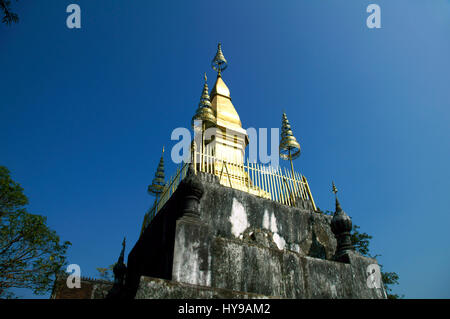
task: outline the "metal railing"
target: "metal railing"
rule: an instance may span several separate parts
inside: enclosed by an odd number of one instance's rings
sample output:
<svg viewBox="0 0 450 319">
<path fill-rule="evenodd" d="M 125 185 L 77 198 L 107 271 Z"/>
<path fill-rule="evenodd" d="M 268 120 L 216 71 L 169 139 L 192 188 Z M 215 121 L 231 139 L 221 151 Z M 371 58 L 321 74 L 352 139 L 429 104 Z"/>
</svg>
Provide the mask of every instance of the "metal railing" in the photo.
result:
<svg viewBox="0 0 450 319">
<path fill-rule="evenodd" d="M 310 201 L 315 211 L 317 210 L 312 194 L 307 181 L 306 177 L 296 172 L 292 172 L 280 167 L 265 166 L 257 163 L 241 163 L 237 160 L 227 160 L 214 156 L 211 149 L 206 147 L 204 152 L 193 151 L 191 159 L 192 160 L 195 173 L 201 172 L 218 176 L 220 184 L 236 189 L 289 206 L 298 207 L 301 201 Z M 145 215 L 141 233 L 162 208 L 176 190 L 181 182 L 186 176 L 189 163 L 184 163 L 178 167 L 175 175 L 168 180 L 161 195 L 155 201 L 153 205 Z"/>
<path fill-rule="evenodd" d="M 297 207 L 300 201 L 310 201 L 314 209 L 317 210 L 308 182 L 306 177 L 296 172 L 292 172 L 284 168 L 279 167 L 265 166 L 258 163 L 252 163 L 247 161 L 246 163 L 239 163 L 239 161 L 223 159 L 214 156 L 210 148 L 205 148 L 205 152 L 194 152 L 193 160 L 195 171 L 199 171 L 218 176 L 222 185 L 237 189 L 290 206 Z"/>
</svg>

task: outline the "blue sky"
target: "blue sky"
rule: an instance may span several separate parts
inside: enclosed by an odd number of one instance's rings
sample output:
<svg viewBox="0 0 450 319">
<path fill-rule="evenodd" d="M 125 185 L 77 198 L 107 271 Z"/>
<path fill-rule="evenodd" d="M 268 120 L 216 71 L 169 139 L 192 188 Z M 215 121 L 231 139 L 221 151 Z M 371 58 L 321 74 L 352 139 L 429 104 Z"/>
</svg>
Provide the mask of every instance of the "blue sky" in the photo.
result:
<svg viewBox="0 0 450 319">
<path fill-rule="evenodd" d="M 171 147 L 170 134 L 175 127 L 188 127 L 199 100 L 205 71 L 212 88 L 215 72 L 209 67 L 219 40 L 230 66 L 223 74 L 244 127 L 280 127 L 283 108 L 303 149 L 301 157 L 294 162 L 295 168 L 307 177 L 317 205 L 323 210 L 334 210 L 330 181 L 335 180 L 343 208 L 364 231 L 372 235 L 371 248 L 386 271 L 396 271 L 400 277 L 400 285 L 393 290 L 410 298 L 450 298 L 449 205 L 450 176 L 448 166 L 450 155 L 450 60 L 450 4 L 449 0 L 347 1 L 124 1 L 81 1 L 41 0 L 12 3 L 22 21 L 10 27 L 0 25 L 0 164 L 10 168 L 13 179 L 21 183 L 30 200 L 29 211 L 47 216 L 49 225 L 65 240 L 72 241 L 68 262 L 80 264 L 83 276 L 97 276 L 96 268 L 112 264 L 118 257 L 123 236 L 127 236 L 127 253 L 137 240 L 144 213 L 154 200 L 145 192 L 158 163 L 162 146 Z M 66 6 L 78 3 L 82 11 L 82 28 L 77 30 L 66 28 Z M 382 29 L 368 29 L 366 8 L 371 2 L 381 6 Z M 166 173 L 174 170 L 166 155 Z"/>
</svg>

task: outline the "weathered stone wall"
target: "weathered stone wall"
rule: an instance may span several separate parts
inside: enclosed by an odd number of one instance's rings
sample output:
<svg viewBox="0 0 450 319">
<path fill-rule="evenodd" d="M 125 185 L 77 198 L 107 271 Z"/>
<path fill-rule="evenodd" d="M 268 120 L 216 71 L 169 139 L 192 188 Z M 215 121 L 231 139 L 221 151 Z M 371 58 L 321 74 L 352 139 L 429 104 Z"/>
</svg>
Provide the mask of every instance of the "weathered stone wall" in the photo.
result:
<svg viewBox="0 0 450 319">
<path fill-rule="evenodd" d="M 347 263 L 333 261 L 336 245 L 336 240 L 330 226 L 331 217 L 312 211 L 310 203 L 303 203 L 302 208 L 290 207 L 221 185 L 211 175 L 197 174 L 204 190 L 198 206 L 198 216 L 194 214 L 184 215 L 186 194 L 177 190 L 145 231 L 143 235 L 130 254 L 128 262 L 127 286 L 130 292 L 129 296 L 151 296 L 147 287 L 146 294 L 142 292 L 141 276 L 146 276 L 171 279 L 174 285 L 183 283 L 195 287 L 209 287 L 234 291 L 286 298 L 384 298 L 384 290 L 367 288 L 366 282 L 367 278 L 366 269 L 368 265 L 377 262 L 354 253 L 349 254 Z M 192 293 L 192 298 L 196 298 L 199 294 Z M 189 294 L 185 288 L 183 295 Z"/>
<path fill-rule="evenodd" d="M 142 276 L 140 281 L 139 288 L 135 297 L 137 299 L 276 299 L 279 297 L 273 297 L 256 294 L 211 287 L 192 285 L 178 282 Z"/>
<path fill-rule="evenodd" d="M 199 174 L 206 187 L 200 202 L 201 220 L 209 225 L 215 236 L 247 240 L 249 234 L 253 230 L 264 230 L 270 233 L 274 243 L 280 249 L 295 251 L 301 254 L 326 259 L 332 259 L 336 246 L 336 240 L 330 228 L 331 216 L 314 212 L 311 208 L 307 209 L 290 207 L 270 200 L 261 198 L 247 193 L 220 185 L 216 179 L 211 179 L 207 174 Z"/>
<path fill-rule="evenodd" d="M 171 280 L 202 286 L 208 286 L 236 291 L 249 292 L 269 296 L 277 296 L 283 298 L 383 298 L 384 292 L 380 289 L 369 289 L 366 284 L 367 276 L 365 272 L 368 265 L 377 261 L 353 253 L 348 254 L 350 263 L 345 263 L 305 256 L 297 252 L 270 247 L 263 246 L 258 243 L 246 242 L 242 240 L 208 236 L 208 226 L 180 220 L 177 229 L 177 233 L 183 232 L 183 240 L 175 246 L 174 263 L 174 272 Z M 197 234 L 203 234 L 202 238 Z"/>
</svg>

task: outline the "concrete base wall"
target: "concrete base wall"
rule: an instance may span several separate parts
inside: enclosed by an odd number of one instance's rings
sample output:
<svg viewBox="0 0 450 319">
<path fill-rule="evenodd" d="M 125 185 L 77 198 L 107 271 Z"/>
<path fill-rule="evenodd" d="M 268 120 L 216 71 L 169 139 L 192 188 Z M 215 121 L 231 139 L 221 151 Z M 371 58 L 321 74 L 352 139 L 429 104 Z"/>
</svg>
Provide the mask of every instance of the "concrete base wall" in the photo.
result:
<svg viewBox="0 0 450 319">
<path fill-rule="evenodd" d="M 368 265 L 376 263 L 376 260 L 364 257 L 352 252 L 348 254 L 349 263 L 345 263 L 304 256 L 296 252 L 261 246 L 257 243 L 249 243 L 242 240 L 211 236 L 208 225 L 180 219 L 177 224 L 177 234 L 174 255 L 174 269 L 172 280 L 193 285 L 208 286 L 230 290 L 284 298 L 385 298 L 385 293 L 382 289 L 368 288 L 366 283 L 367 279 L 366 270 Z"/>
<path fill-rule="evenodd" d="M 377 261 L 351 252 L 346 257 L 346 263 L 333 261 L 336 248 L 336 240 L 330 226 L 332 217 L 312 211 L 311 203 L 305 202 L 298 208 L 290 207 L 221 185 L 215 177 L 200 173 L 194 176 L 196 190 L 200 185 L 204 190 L 199 203 L 192 206 L 192 195 L 187 196 L 179 188 L 147 228 L 129 255 L 126 287 L 129 297 L 143 297 L 156 298 L 161 295 L 143 284 L 141 276 L 163 278 L 179 284 L 241 292 L 243 294 L 254 294 L 287 298 L 385 298 L 385 290 L 367 287 L 367 266 Z M 186 214 L 186 207 L 194 207 L 199 212 Z M 198 294 L 183 292 L 182 296 Z M 190 197 L 191 205 L 184 205 Z M 184 187 L 184 192 L 189 192 L 189 188 Z M 145 293 L 140 290 L 147 287 Z"/>
</svg>

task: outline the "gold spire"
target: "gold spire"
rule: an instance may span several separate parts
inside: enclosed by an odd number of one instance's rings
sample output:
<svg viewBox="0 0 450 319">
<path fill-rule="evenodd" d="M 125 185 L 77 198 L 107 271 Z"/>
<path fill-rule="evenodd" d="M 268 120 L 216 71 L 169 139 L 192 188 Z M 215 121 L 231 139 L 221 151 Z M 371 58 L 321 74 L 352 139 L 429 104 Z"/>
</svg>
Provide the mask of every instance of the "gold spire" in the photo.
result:
<svg viewBox="0 0 450 319">
<path fill-rule="evenodd" d="M 214 123 L 216 119 L 213 112 L 209 94 L 208 92 L 207 77 L 205 72 L 204 77 L 205 81 L 203 89 L 198 108 L 197 109 L 195 114 L 192 119 L 191 124 L 193 127 L 195 121 L 210 122 Z"/>
</svg>

